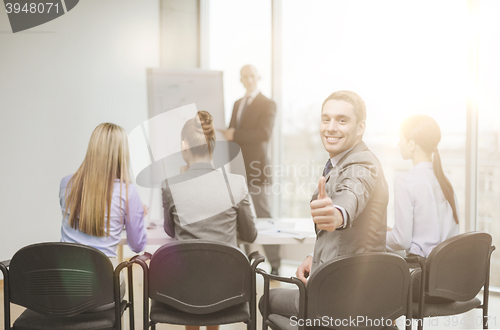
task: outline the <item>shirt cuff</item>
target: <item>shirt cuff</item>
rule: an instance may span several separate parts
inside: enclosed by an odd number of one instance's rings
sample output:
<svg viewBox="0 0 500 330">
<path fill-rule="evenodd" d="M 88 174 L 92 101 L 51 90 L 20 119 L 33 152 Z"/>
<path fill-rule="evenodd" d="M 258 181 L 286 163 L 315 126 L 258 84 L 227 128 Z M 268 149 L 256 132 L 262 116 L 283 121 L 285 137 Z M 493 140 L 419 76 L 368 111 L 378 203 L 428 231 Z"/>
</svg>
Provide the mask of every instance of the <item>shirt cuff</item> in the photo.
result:
<svg viewBox="0 0 500 330">
<path fill-rule="evenodd" d="M 339 226 L 335 229 L 343 229 L 347 228 L 348 218 L 346 210 L 341 206 L 336 205 L 332 205 L 336 208 L 341 212 L 343 218 L 343 222 L 342 225 Z"/>
</svg>

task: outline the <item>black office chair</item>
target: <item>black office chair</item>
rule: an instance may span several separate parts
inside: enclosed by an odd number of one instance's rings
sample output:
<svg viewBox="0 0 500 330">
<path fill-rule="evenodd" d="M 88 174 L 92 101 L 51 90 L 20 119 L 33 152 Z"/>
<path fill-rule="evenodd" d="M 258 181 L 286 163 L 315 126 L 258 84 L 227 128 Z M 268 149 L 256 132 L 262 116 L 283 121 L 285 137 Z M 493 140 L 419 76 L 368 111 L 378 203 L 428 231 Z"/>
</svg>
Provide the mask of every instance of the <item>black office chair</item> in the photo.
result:
<svg viewBox="0 0 500 330">
<path fill-rule="evenodd" d="M 246 322 L 248 330 L 256 330 L 256 295 L 255 272 L 257 265 L 266 259 L 255 251 L 249 256 L 250 260 L 254 259 L 253 263 L 238 249 L 227 244 L 204 240 L 191 240 L 170 243 L 163 246 L 154 253 L 148 267 L 145 261 L 150 257 L 140 256 L 132 258 L 130 262 L 135 262 L 141 265 L 144 271 L 144 329 L 155 328 L 156 323 L 164 323 L 182 325 L 198 325 L 202 326 Z M 148 299 L 151 298 L 151 309 L 149 312 Z"/>
<path fill-rule="evenodd" d="M 490 234 L 479 232 L 469 232 L 451 238 L 443 242 L 434 248 L 427 258 L 420 258 L 420 268 L 419 273 L 421 286 L 419 303 L 413 303 L 413 314 L 418 316 L 418 329 L 423 329 L 423 317 L 446 316 L 460 314 L 476 308 L 481 308 L 483 312 L 483 329 L 487 329 L 490 267 L 490 261 L 491 255 L 495 248 L 492 244 L 492 238 Z M 476 297 L 483 287 L 483 302 Z"/>
<path fill-rule="evenodd" d="M 263 330 L 267 330 L 268 326 L 275 330 L 303 330 L 310 327 L 307 322 L 314 328 L 335 329 L 394 329 L 391 321 L 405 314 L 411 320 L 411 314 L 407 314 L 411 297 L 410 293 L 410 275 L 408 265 L 402 257 L 387 253 L 367 253 L 340 257 L 319 267 L 309 278 L 306 286 L 297 278 L 293 277 L 288 279 L 271 275 L 260 269 L 256 271 L 264 276 L 264 290 L 262 310 L 263 318 Z M 269 313 L 269 283 L 270 279 L 296 284 L 299 289 L 299 314 L 296 322 L 292 323 L 290 318 L 281 315 Z M 365 319 L 354 322 L 359 316 Z"/>
<path fill-rule="evenodd" d="M 22 248 L 8 261 L 0 262 L 0 266 L 4 279 L 4 329 L 35 330 L 59 330 L 76 329 L 81 330 L 102 329 L 121 329 L 121 317 L 126 308 L 129 308 L 130 324 L 132 330 L 134 329 L 133 309 L 132 272 L 128 269 L 130 303 L 124 300 L 120 302 L 119 271 L 125 267 L 130 267 L 133 263 L 126 262 L 119 265 L 115 271 L 111 262 L 107 256 L 95 248 L 77 244 L 56 242 L 35 244 Z M 28 308 L 11 325 L 10 302 Z"/>
</svg>

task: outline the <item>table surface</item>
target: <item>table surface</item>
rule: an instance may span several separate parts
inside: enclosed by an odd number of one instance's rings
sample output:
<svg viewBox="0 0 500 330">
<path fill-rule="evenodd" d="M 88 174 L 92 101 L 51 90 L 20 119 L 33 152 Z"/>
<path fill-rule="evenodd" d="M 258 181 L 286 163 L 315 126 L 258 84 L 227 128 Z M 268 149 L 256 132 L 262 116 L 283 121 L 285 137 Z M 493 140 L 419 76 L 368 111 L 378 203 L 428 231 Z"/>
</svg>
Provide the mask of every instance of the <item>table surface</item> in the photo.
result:
<svg viewBox="0 0 500 330">
<path fill-rule="evenodd" d="M 316 237 L 311 218 L 258 218 L 256 225 L 259 234 L 253 244 L 314 244 Z M 153 221 L 148 225 L 147 234 L 147 245 L 162 245 L 176 240 L 168 236 L 163 229 L 163 222 L 159 221 Z M 119 245 L 125 245 L 127 241 L 125 232 L 123 232 Z"/>
<path fill-rule="evenodd" d="M 259 218 L 256 223 L 256 227 L 258 231 L 258 235 L 253 244 L 259 244 L 263 245 L 274 244 L 314 244 L 316 239 L 313 223 L 311 218 Z M 165 233 L 162 220 L 157 220 L 149 223 L 147 231 L 147 245 L 163 245 L 170 242 L 176 241 L 176 239 L 170 237 Z M 119 262 L 123 261 L 123 246 L 127 244 L 126 231 L 122 231 L 122 236 L 117 249 L 117 255 Z"/>
</svg>

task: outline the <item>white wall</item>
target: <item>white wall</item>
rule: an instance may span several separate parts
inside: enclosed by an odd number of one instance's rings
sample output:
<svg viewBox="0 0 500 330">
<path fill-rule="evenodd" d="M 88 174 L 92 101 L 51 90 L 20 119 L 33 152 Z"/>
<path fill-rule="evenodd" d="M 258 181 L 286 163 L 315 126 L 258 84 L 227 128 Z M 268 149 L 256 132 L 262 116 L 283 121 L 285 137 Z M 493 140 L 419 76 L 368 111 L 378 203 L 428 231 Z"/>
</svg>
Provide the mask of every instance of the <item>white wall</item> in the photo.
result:
<svg viewBox="0 0 500 330">
<path fill-rule="evenodd" d="M 160 64 L 164 67 L 187 68 L 195 68 L 200 66 L 199 49 L 200 44 L 199 35 L 199 18 L 198 14 L 199 8 L 199 0 L 160 0 L 160 7 L 161 12 L 160 19 L 160 36 L 161 40 L 160 49 Z"/>
<path fill-rule="evenodd" d="M 60 237 L 61 214 L 58 201 L 59 183 L 63 176 L 73 173 L 82 162 L 92 130 L 100 123 L 109 121 L 121 125 L 129 132 L 147 118 L 146 68 L 159 66 L 159 0 L 87 0 L 79 2 L 73 10 L 55 20 L 26 31 L 12 34 L 5 10 L 0 10 L 0 231 L 0 260 L 9 259 L 19 248 L 32 243 L 46 241 L 58 241 Z"/>
</svg>

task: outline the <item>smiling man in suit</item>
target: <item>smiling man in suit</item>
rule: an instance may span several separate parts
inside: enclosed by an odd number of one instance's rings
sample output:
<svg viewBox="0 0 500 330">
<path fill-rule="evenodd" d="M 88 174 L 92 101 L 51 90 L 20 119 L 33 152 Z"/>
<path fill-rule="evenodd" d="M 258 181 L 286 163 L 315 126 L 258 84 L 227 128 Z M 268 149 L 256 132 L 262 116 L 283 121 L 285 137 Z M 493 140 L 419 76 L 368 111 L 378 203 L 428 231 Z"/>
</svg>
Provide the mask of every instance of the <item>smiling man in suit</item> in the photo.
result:
<svg viewBox="0 0 500 330">
<path fill-rule="evenodd" d="M 227 140 L 236 142 L 241 148 L 247 176 L 248 187 L 254 203 L 257 218 L 271 218 L 271 171 L 267 169 L 269 162 L 267 156 L 268 142 L 271 136 L 276 112 L 276 103 L 263 95 L 257 87 L 260 77 L 255 67 L 251 65 L 245 65 L 240 72 L 240 80 L 246 90 L 245 96 L 235 102 L 229 129 L 223 132 Z M 263 245 L 268 260 L 271 265 L 273 274 L 277 274 L 280 266 L 279 245 Z"/>
<path fill-rule="evenodd" d="M 362 140 L 366 125 L 366 105 L 359 95 L 351 91 L 339 91 L 332 94 L 323 102 L 319 131 L 322 142 L 329 156 L 325 169 L 310 203 L 312 218 L 314 222 L 317 236 L 313 254 L 307 257 L 297 269 L 296 276 L 306 284 L 308 278 L 319 266 L 340 256 L 369 252 L 384 252 L 387 223 L 388 190 L 380 162 Z M 270 313 L 288 316 L 298 315 L 298 290 L 284 289 L 272 289 L 270 293 Z"/>
</svg>

